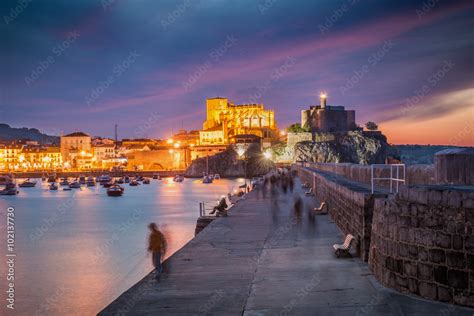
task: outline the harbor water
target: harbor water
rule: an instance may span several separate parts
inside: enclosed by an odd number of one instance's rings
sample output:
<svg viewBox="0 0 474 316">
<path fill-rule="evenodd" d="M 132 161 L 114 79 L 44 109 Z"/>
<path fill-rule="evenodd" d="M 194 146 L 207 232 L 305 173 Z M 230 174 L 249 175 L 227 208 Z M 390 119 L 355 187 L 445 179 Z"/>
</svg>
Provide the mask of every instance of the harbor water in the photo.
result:
<svg viewBox="0 0 474 316">
<path fill-rule="evenodd" d="M 156 222 L 167 238 L 168 244 L 167 258 L 193 238 L 196 221 L 199 215 L 199 202 L 205 202 L 210 207 L 215 204 L 221 196 L 235 190 L 243 183 L 243 179 L 230 180 L 220 179 L 211 184 L 203 184 L 200 179 L 187 179 L 180 183 L 173 182 L 171 177 L 134 187 L 124 184 L 125 192 L 122 197 L 108 197 L 105 190 L 100 185 L 67 191 L 50 191 L 46 182 L 36 179 L 37 183 L 34 188 L 19 188 L 20 193 L 15 196 L 0 196 L 1 225 L 0 230 L 2 245 L 7 245 L 7 208 L 14 213 L 14 267 L 15 310 L 12 315 L 27 315 L 34 311 L 33 315 L 94 315 L 123 292 L 136 283 L 153 269 L 147 250 L 148 223 Z M 1 264 L 2 277 L 7 275 L 8 265 Z M 1 300 L 6 303 L 6 292 L 2 289 Z M 2 304 L 2 314 L 7 311 L 6 304 Z"/>
</svg>

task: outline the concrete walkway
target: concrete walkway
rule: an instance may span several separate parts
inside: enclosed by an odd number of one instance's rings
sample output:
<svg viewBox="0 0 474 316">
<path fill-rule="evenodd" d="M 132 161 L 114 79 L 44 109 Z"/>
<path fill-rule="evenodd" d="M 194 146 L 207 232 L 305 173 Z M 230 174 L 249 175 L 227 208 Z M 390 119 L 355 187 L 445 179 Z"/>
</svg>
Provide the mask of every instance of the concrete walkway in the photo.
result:
<svg viewBox="0 0 474 316">
<path fill-rule="evenodd" d="M 333 255 L 332 244 L 341 242 L 343 237 L 328 215 L 310 216 L 308 210 L 318 203 L 314 198 L 303 196 L 305 207 L 300 215 L 293 210 L 295 196 L 304 195 L 298 181 L 294 193 L 267 192 L 265 198 L 261 191 L 253 191 L 235 206 L 228 217 L 217 219 L 195 238 L 168 260 L 167 271 L 158 283 L 151 274 L 126 292 L 99 314 L 102 315 L 266 315 L 474 315 L 474 309 L 466 308 L 423 300 L 416 297 L 403 295 L 383 287 L 374 279 L 366 264 L 357 258 L 338 259 Z"/>
</svg>

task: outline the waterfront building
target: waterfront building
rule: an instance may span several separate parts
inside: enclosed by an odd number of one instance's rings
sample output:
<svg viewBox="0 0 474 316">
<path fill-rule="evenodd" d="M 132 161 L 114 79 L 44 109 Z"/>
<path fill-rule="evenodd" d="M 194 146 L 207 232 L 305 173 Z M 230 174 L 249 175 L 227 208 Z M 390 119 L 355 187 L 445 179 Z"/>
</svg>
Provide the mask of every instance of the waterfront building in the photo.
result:
<svg viewBox="0 0 474 316">
<path fill-rule="evenodd" d="M 115 146 L 114 142 L 110 143 L 96 143 L 92 147 L 92 155 L 93 153 L 92 162 L 94 168 L 106 169 L 114 166 L 115 164 L 116 153 Z"/>
<path fill-rule="evenodd" d="M 247 134 L 252 134 L 261 137 L 263 147 L 269 147 L 273 141 L 277 139 L 278 133 L 273 110 L 265 110 L 263 104 L 241 104 L 239 105 L 229 102 L 227 98 L 215 97 L 217 98 L 210 98 L 206 100 L 206 119 L 203 125 L 203 130 L 200 131 L 199 141 L 200 145 L 226 145 L 230 144 L 230 139 L 238 135 Z"/>
<path fill-rule="evenodd" d="M 0 148 L 0 170 L 5 171 L 26 171 L 50 169 L 58 169 L 62 167 L 62 158 L 59 147 L 49 146 L 31 145 L 29 146 L 16 143 L 13 143 L 8 145 L 2 145 Z"/>
<path fill-rule="evenodd" d="M 85 133 L 81 132 L 75 132 L 61 137 L 60 142 L 61 153 L 63 162 L 63 166 L 66 168 L 87 169 L 92 168 L 92 160 L 93 156 L 92 151 L 92 141 L 91 136 Z"/>
<path fill-rule="evenodd" d="M 9 171 L 13 171 L 17 170 L 24 162 L 24 158 L 20 159 L 20 155 L 24 146 L 19 144 L 5 144 L 0 147 L 0 170 Z"/>
<path fill-rule="evenodd" d="M 125 156 L 127 160 L 127 169 L 131 171 L 142 170 L 184 170 L 190 163 L 190 155 L 188 147 L 162 146 L 153 146 L 147 150 L 133 151 L 126 154 Z"/>
<path fill-rule="evenodd" d="M 327 105 L 327 95 L 323 92 L 320 96 L 320 105 L 310 106 L 309 110 L 302 110 L 301 115 L 301 127 L 308 129 L 311 133 L 338 132 L 345 132 L 353 130 L 357 127 L 355 120 L 355 110 L 347 110 L 342 106 L 335 106 Z"/>
<path fill-rule="evenodd" d="M 24 157 L 24 162 L 23 166 L 26 165 L 25 170 L 54 170 L 62 168 L 62 156 L 60 151 L 60 147 L 50 146 L 45 147 L 41 146 L 24 146 L 24 147 L 20 156 Z"/>
</svg>

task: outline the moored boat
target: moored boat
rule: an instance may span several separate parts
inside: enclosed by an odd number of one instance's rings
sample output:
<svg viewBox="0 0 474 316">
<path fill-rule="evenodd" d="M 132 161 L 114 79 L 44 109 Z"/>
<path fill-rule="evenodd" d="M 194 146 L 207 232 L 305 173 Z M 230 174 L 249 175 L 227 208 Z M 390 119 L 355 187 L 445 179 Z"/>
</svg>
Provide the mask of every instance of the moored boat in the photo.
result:
<svg viewBox="0 0 474 316">
<path fill-rule="evenodd" d="M 28 179 L 27 179 L 18 185 L 18 186 L 23 188 L 28 187 L 33 187 L 37 184 L 36 183 L 35 181 L 30 181 L 29 177 Z"/>
<path fill-rule="evenodd" d="M 150 184 L 150 179 L 148 178 L 144 178 L 142 183 L 145 184 Z"/>
<path fill-rule="evenodd" d="M 157 180 L 161 180 L 161 178 L 159 174 L 153 174 L 153 179 Z"/>
<path fill-rule="evenodd" d="M 209 175 L 210 176 L 205 176 L 207 175 L 203 176 L 202 183 L 209 184 L 213 182 L 213 177 Z"/>
<path fill-rule="evenodd" d="M 87 182 L 85 176 L 80 176 L 79 179 L 79 183 L 82 184 L 86 184 Z"/>
<path fill-rule="evenodd" d="M 124 182 L 126 183 L 130 183 L 130 177 L 129 176 L 125 176 L 124 178 Z"/>
<path fill-rule="evenodd" d="M 107 195 L 110 196 L 119 196 L 123 195 L 124 191 L 124 188 L 117 184 L 115 184 L 113 185 L 107 189 Z"/>
<path fill-rule="evenodd" d="M 63 178 L 61 182 L 58 184 L 61 186 L 68 186 L 69 184 L 69 182 L 67 178 Z"/>
<path fill-rule="evenodd" d="M 50 184 L 49 189 L 50 190 L 58 190 L 58 186 L 56 182 L 54 182 Z"/>
<path fill-rule="evenodd" d="M 81 186 L 81 184 L 76 180 L 75 180 L 69 184 L 69 188 L 73 189 L 74 188 L 80 188 Z"/>
<path fill-rule="evenodd" d="M 137 186 L 141 184 L 136 180 L 131 180 L 129 184 L 131 186 Z"/>
<path fill-rule="evenodd" d="M 0 191 L 0 195 L 15 195 L 19 193 L 19 192 L 17 189 L 16 184 L 12 183 L 13 182 L 9 182 L 5 184 L 5 188 L 1 190 Z"/>
<path fill-rule="evenodd" d="M 114 183 L 111 179 L 111 181 L 103 183 L 102 182 L 102 186 L 105 188 L 108 188 L 114 185 Z"/>
<path fill-rule="evenodd" d="M 96 186 L 96 183 L 93 177 L 89 177 L 86 182 L 86 185 L 89 187 Z"/>
<path fill-rule="evenodd" d="M 215 174 L 214 177 L 215 181 L 217 179 L 221 179 L 221 178 L 219 174 Z"/>
<path fill-rule="evenodd" d="M 125 182 L 124 178 L 120 178 L 116 180 L 116 183 L 121 184 L 125 183 Z"/>
<path fill-rule="evenodd" d="M 178 182 L 182 182 L 184 181 L 184 177 L 181 175 L 176 175 L 173 180 L 173 181 Z"/>
<path fill-rule="evenodd" d="M 98 177 L 96 181 L 99 183 L 104 183 L 109 182 L 113 179 L 108 175 L 102 175 Z"/>
<path fill-rule="evenodd" d="M 0 176 L 0 185 L 7 185 L 8 183 L 12 183 L 13 179 L 9 176 Z"/>
</svg>

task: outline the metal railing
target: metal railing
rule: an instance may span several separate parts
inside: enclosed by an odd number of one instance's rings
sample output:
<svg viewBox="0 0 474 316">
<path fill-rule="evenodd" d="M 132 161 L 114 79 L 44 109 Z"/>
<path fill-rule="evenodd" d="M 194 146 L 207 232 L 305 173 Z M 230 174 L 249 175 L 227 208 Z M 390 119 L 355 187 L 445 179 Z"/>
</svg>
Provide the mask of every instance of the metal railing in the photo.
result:
<svg viewBox="0 0 474 316">
<path fill-rule="evenodd" d="M 371 164 L 371 190 L 372 194 L 374 193 L 375 181 L 378 180 L 390 181 L 390 193 L 393 193 L 394 182 L 396 183 L 395 188 L 397 193 L 399 188 L 399 183 L 405 183 L 406 171 L 405 164 Z M 381 170 L 381 173 L 383 173 L 383 170 L 389 167 L 390 169 L 390 177 L 375 177 L 375 169 L 377 168 Z M 402 175 L 400 175 L 400 171 L 402 171 Z"/>
</svg>

